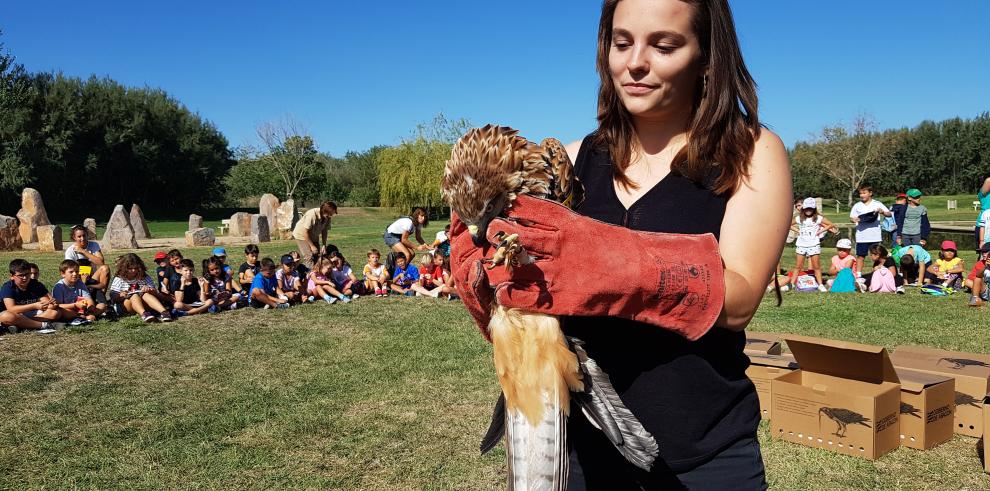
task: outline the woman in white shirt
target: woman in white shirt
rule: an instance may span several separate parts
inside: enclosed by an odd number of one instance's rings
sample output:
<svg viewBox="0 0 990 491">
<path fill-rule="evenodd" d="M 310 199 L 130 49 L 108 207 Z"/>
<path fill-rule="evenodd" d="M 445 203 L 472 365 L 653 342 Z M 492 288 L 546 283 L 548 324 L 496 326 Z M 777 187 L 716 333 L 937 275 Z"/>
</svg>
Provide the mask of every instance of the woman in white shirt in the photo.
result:
<svg viewBox="0 0 990 491">
<path fill-rule="evenodd" d="M 428 227 L 428 218 L 425 209 L 418 207 L 413 210 L 411 216 L 401 217 L 388 226 L 383 236 L 386 245 L 393 251 L 403 254 L 406 258 L 407 264 L 412 264 L 414 254 L 413 250 L 425 250 L 429 248 L 422 236 L 422 228 Z M 413 244 L 409 237 L 413 233 L 419 245 Z"/>
</svg>

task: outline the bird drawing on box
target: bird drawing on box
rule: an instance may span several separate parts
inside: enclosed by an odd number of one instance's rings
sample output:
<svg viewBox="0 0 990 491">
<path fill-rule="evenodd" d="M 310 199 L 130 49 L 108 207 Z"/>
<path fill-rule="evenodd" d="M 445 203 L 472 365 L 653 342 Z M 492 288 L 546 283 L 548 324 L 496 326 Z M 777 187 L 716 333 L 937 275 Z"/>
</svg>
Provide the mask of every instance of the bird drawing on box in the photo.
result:
<svg viewBox="0 0 990 491">
<path fill-rule="evenodd" d="M 902 402 L 900 404 L 900 414 L 904 414 L 912 416 L 920 419 L 921 415 L 919 413 L 921 410 L 908 403 Z"/>
<path fill-rule="evenodd" d="M 955 394 L 955 406 L 972 406 L 978 408 L 982 408 L 982 401 L 968 394 L 956 391 Z"/>
<path fill-rule="evenodd" d="M 838 408 L 822 407 L 819 411 L 838 425 L 837 431 L 833 434 L 838 437 L 845 437 L 846 430 L 848 425 L 860 425 L 869 428 L 873 428 L 868 424 L 871 420 L 863 415 L 847 409 Z"/>
<path fill-rule="evenodd" d="M 630 462 L 646 470 L 650 469 L 659 451 L 655 440 L 624 405 L 607 378 L 584 350 L 582 340 L 565 337 L 556 316 L 504 307 L 494 304 L 486 332 L 493 345 L 494 364 L 502 392 L 490 429 L 482 445 L 483 452 L 491 448 L 505 435 L 510 489 L 565 489 L 568 469 L 566 422 L 572 396 L 582 411 Z M 572 208 L 581 202 L 583 194 L 563 145 L 555 139 L 546 139 L 538 145 L 519 136 L 516 130 L 506 127 L 488 125 L 470 130 L 454 146 L 446 166 L 441 189 L 444 198 L 479 248 L 487 242 L 487 229 L 492 220 L 504 214 L 518 196 L 525 194 L 560 202 Z M 510 269 L 534 260 L 518 243 L 514 234 L 503 238 L 487 267 L 503 266 Z"/>
<path fill-rule="evenodd" d="M 990 367 L 990 365 L 983 361 L 961 358 L 942 357 L 938 360 L 936 364 L 937 365 L 944 361 L 948 364 L 949 368 L 958 370 L 968 366 Z"/>
</svg>

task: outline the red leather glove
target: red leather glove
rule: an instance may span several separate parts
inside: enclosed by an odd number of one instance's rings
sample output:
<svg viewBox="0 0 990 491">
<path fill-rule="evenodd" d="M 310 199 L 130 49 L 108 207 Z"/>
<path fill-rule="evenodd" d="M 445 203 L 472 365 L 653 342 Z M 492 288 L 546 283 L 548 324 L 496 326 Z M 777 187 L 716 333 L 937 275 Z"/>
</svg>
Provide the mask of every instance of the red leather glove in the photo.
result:
<svg viewBox="0 0 990 491">
<path fill-rule="evenodd" d="M 454 281 L 454 285 L 465 306 L 474 319 L 479 329 L 486 340 L 491 341 L 488 331 L 488 325 L 490 321 L 491 310 L 494 304 L 494 291 L 489 282 L 485 267 L 484 258 L 491 257 L 496 249 L 486 242 L 481 248 L 475 245 L 467 228 L 459 219 L 456 213 L 452 212 L 451 219 L 451 229 L 449 233 L 451 244 L 450 266 Z"/>
<path fill-rule="evenodd" d="M 487 237 L 491 243 L 497 243 L 496 233 L 518 234 L 520 243 L 536 261 L 507 271 L 503 266 L 487 271 L 474 266 L 463 271 L 475 297 L 480 303 L 486 301 L 483 288 L 486 283 L 494 286 L 495 301 L 500 305 L 561 316 L 612 316 L 649 323 L 675 332 L 690 340 L 696 340 L 707 332 L 720 314 L 724 300 L 723 267 L 716 240 L 712 234 L 695 235 L 642 232 L 608 224 L 580 215 L 557 203 L 524 195 L 518 197 L 509 210 L 508 219 L 495 219 L 488 226 Z M 465 256 L 473 259 L 478 254 L 491 255 L 479 250 Z"/>
</svg>

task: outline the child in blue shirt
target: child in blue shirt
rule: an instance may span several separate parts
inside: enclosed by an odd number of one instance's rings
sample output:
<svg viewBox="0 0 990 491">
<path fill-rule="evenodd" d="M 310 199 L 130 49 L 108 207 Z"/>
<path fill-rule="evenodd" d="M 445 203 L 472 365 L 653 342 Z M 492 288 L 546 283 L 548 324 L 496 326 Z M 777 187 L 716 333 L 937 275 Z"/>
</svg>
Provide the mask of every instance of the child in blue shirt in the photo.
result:
<svg viewBox="0 0 990 491">
<path fill-rule="evenodd" d="M 0 325 L 7 326 L 7 332 L 16 333 L 18 328 L 47 331 L 62 328 L 62 323 L 54 322 L 61 318 L 62 312 L 43 284 L 31 278 L 31 270 L 28 262 L 22 259 L 14 259 L 9 265 L 11 279 L 0 287 Z"/>
<path fill-rule="evenodd" d="M 400 254 L 395 257 L 395 264 L 394 271 L 392 276 L 391 289 L 400 294 L 410 296 L 414 296 L 415 292 L 411 287 L 419 281 L 419 273 L 418 268 L 414 265 L 407 265 L 405 256 Z"/>
<path fill-rule="evenodd" d="M 79 271 L 79 264 L 74 260 L 64 260 L 60 265 L 60 272 L 62 279 L 55 284 L 52 290 L 52 296 L 58 304 L 59 308 L 63 310 L 63 318 L 72 320 L 71 325 L 81 325 L 90 323 L 96 320 L 98 316 L 103 314 L 107 307 L 105 303 L 98 303 L 93 300 L 88 288 L 80 278 Z"/>
<path fill-rule="evenodd" d="M 255 275 L 251 284 L 250 291 L 251 305 L 256 308 L 289 308 L 288 301 L 281 298 L 277 295 L 278 282 L 275 275 L 276 267 L 274 261 L 270 258 L 265 257 L 260 263 L 260 274 Z"/>
</svg>

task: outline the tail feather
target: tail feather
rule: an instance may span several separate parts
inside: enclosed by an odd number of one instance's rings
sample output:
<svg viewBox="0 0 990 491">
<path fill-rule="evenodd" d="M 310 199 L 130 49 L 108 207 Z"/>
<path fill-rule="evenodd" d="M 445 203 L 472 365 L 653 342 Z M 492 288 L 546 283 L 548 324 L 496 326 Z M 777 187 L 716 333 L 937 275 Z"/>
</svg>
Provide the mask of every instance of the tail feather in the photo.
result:
<svg viewBox="0 0 990 491">
<path fill-rule="evenodd" d="M 543 417 L 535 427 L 522 412 L 515 410 L 506 410 L 506 446 L 508 461 L 508 486 L 510 490 L 525 491 L 535 491 L 539 490 L 556 491 L 566 489 L 569 470 L 566 431 L 566 415 L 557 402 L 560 398 L 546 393 Z"/>
<path fill-rule="evenodd" d="M 576 354 L 583 374 L 585 391 L 574 394 L 574 399 L 593 423 L 601 429 L 621 454 L 631 463 L 645 470 L 649 471 L 660 452 L 655 439 L 624 404 L 611 384 L 608 375 L 600 369 L 595 361 L 589 357 L 583 347 L 584 343 L 579 338 L 568 337 L 572 348 Z"/>
</svg>

